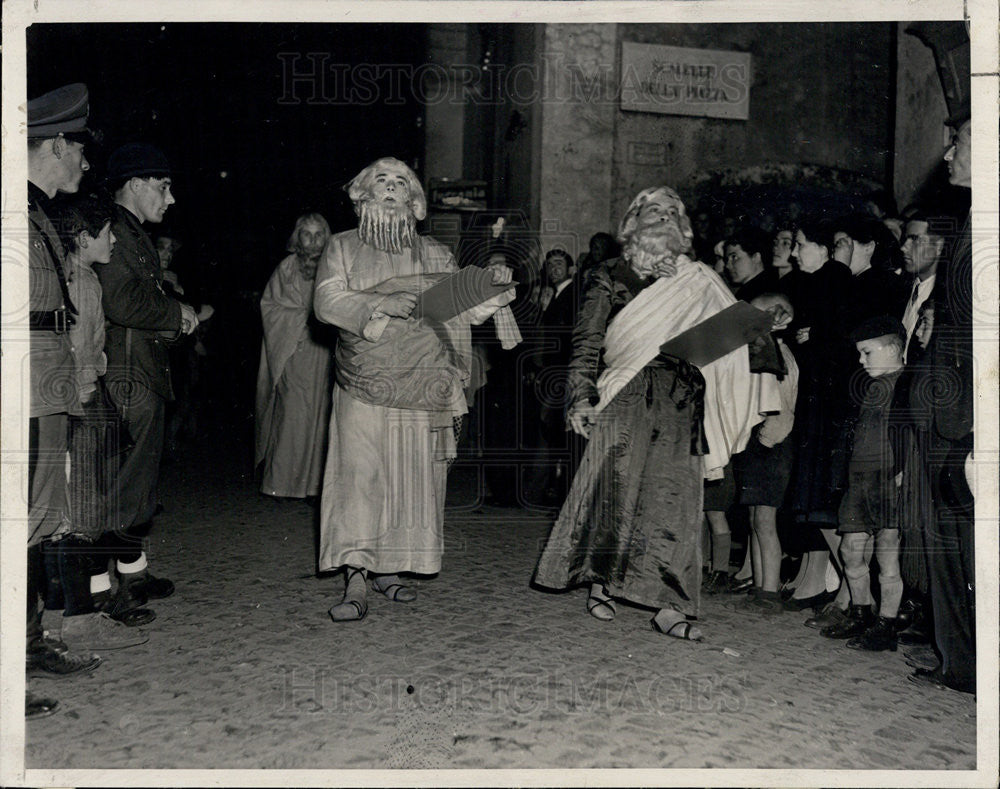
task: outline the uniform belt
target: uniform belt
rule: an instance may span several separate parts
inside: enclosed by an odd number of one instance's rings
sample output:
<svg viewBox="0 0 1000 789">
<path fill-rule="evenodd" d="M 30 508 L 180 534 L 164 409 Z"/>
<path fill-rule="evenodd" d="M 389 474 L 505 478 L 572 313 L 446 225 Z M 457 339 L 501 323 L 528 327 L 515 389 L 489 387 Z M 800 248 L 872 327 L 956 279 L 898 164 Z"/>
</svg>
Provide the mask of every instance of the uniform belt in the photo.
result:
<svg viewBox="0 0 1000 789">
<path fill-rule="evenodd" d="M 30 330 L 36 330 L 52 331 L 58 334 L 66 333 L 75 322 L 74 316 L 65 308 L 49 311 L 31 311 L 29 314 Z"/>
</svg>

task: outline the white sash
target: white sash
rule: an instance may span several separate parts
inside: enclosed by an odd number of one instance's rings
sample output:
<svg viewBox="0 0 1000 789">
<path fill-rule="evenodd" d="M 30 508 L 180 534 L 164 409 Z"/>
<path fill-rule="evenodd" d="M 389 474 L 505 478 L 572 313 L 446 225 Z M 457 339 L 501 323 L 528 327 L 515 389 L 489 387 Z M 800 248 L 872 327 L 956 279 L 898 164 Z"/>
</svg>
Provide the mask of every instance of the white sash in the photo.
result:
<svg viewBox="0 0 1000 789">
<path fill-rule="evenodd" d="M 718 275 L 706 266 L 679 255 L 677 273 L 672 277 L 661 278 L 646 288 L 624 307 L 608 325 L 604 346 L 605 369 L 596 383 L 600 399 L 596 407 L 598 412 L 608 405 L 625 385 L 659 354 L 660 345 L 733 304 L 736 300 Z M 718 479 L 731 456 L 745 448 L 753 427 L 763 419 L 762 412 L 772 410 L 777 399 L 777 382 L 773 375 L 750 374 L 748 353 L 745 345 L 700 368 L 706 383 L 704 427 L 710 450 L 704 457 L 705 479 Z"/>
</svg>

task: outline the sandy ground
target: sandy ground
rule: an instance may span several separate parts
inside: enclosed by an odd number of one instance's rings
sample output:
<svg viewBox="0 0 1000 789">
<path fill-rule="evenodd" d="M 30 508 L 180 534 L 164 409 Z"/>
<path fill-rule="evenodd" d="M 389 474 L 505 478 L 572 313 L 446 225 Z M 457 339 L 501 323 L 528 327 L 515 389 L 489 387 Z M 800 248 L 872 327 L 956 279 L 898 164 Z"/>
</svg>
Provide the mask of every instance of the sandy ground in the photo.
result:
<svg viewBox="0 0 1000 789">
<path fill-rule="evenodd" d="M 244 445 L 231 433 L 215 436 L 186 460 L 166 467 L 161 495 L 166 510 L 158 519 L 149 550 L 153 572 L 175 580 L 177 593 L 154 604 L 158 616 L 146 645 L 104 654 L 105 663 L 89 676 L 64 680 L 31 680 L 30 688 L 61 700 L 60 714 L 27 725 L 26 768 L 564 768 L 598 767 L 974 769 L 976 762 L 976 711 L 974 697 L 912 685 L 903 653 L 856 653 L 801 625 L 807 615 L 787 613 L 772 621 L 734 611 L 731 599 L 705 598 L 702 613 L 704 643 L 679 642 L 651 631 L 649 611 L 622 605 L 614 623 L 602 623 L 585 614 L 583 590 L 554 594 L 533 590 L 528 583 L 551 520 L 542 513 L 479 506 L 475 467 L 459 465 L 452 473 L 444 568 L 438 577 L 416 580 L 420 599 L 408 605 L 370 596 L 370 615 L 362 623 L 332 624 L 326 613 L 342 592 L 342 578 L 315 575 L 315 510 L 305 503 L 276 501 L 256 494 Z"/>
</svg>

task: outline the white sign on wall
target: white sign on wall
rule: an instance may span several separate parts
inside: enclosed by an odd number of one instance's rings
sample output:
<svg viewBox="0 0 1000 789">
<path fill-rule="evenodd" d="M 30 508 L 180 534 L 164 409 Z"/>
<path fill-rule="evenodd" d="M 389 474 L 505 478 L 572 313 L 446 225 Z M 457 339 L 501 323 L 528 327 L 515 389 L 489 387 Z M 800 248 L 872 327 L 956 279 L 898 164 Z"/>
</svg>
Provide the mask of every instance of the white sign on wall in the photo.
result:
<svg viewBox="0 0 1000 789">
<path fill-rule="evenodd" d="M 751 74 L 751 57 L 748 53 L 623 42 L 621 61 L 621 110 L 747 120 L 749 111 L 749 90 Z"/>
</svg>

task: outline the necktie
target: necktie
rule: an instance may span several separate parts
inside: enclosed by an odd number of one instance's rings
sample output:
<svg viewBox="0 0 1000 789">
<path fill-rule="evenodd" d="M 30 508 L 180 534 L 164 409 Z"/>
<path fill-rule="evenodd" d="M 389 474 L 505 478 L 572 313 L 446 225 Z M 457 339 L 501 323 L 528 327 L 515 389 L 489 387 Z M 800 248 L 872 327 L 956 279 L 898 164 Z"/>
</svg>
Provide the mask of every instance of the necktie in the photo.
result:
<svg viewBox="0 0 1000 789">
<path fill-rule="evenodd" d="M 910 301 L 911 304 L 915 304 L 917 302 L 918 298 L 919 284 L 919 280 L 914 283 L 912 294 Z"/>
</svg>

